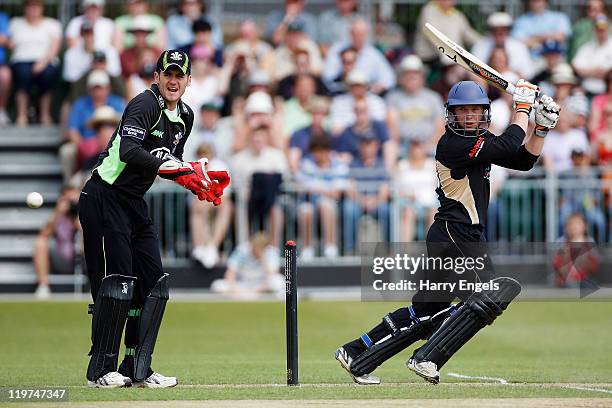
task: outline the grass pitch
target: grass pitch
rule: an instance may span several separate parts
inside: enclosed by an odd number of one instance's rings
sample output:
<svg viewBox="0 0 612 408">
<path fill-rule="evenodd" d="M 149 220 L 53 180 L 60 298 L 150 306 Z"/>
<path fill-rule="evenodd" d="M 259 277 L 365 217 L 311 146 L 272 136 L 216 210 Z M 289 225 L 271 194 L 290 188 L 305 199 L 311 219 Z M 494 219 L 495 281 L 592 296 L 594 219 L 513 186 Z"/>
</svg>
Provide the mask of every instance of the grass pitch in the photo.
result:
<svg viewBox="0 0 612 408">
<path fill-rule="evenodd" d="M 174 302 L 170 300 L 153 359 L 153 368 L 162 373 L 180 377 L 180 387 L 163 390 L 124 389 L 114 390 L 97 390 L 84 387 L 90 340 L 90 317 L 86 313 L 86 304 L 78 302 L 0 302 L 0 387 L 68 386 L 70 401 L 173 400 L 286 400 L 301 399 L 310 400 L 457 399 L 457 407 L 473 398 L 579 398 L 602 402 L 590 406 L 612 406 L 612 389 L 612 302 L 521 302 L 511 305 L 506 313 L 469 343 L 442 369 L 442 384 L 435 386 L 426 383 L 405 368 L 404 364 L 414 346 L 389 361 L 375 372 L 383 378 L 382 386 L 359 387 L 354 384 L 333 358 L 333 351 L 342 343 L 361 334 L 379 321 L 384 314 L 402 305 L 391 303 L 327 302 L 302 301 L 299 311 L 300 387 L 285 387 L 285 351 L 284 304 L 279 302 L 248 303 L 190 302 Z M 494 380 L 450 378 L 447 373 L 507 380 L 507 385 Z M 543 400 L 535 400 L 539 406 L 546 406 Z"/>
</svg>

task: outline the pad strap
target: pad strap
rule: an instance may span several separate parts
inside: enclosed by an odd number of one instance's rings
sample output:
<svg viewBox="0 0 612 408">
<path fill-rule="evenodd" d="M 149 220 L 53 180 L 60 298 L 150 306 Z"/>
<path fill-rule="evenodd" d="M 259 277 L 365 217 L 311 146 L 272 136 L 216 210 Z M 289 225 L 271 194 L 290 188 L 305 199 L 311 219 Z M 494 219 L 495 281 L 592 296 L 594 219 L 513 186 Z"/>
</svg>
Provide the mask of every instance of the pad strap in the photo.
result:
<svg viewBox="0 0 612 408">
<path fill-rule="evenodd" d="M 369 348 L 374 344 L 370 337 L 367 333 L 364 333 L 361 337 L 361 339 L 366 347 Z"/>
<path fill-rule="evenodd" d="M 408 327 L 404 327 L 398 328 L 394 321 L 387 314 L 383 320 L 387 326 L 390 321 L 397 331 L 390 329 L 392 334 L 383 339 L 371 346 L 352 361 L 350 368 L 352 375 L 359 376 L 371 373 L 385 361 L 402 351 L 418 340 L 425 340 L 436 330 L 449 315 L 452 308 L 450 307 L 430 317 L 420 319 L 415 315 L 416 319 L 412 319 Z M 414 311 L 409 312 L 412 315 Z M 364 335 L 361 340 L 364 341 Z"/>
</svg>

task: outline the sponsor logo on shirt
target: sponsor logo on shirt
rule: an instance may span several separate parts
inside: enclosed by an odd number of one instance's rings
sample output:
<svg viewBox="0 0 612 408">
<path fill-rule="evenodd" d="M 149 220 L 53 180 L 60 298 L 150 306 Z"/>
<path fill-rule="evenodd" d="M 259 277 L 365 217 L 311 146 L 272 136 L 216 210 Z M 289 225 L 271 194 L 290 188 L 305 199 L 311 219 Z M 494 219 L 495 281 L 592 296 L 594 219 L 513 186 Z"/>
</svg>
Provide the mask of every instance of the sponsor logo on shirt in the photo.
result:
<svg viewBox="0 0 612 408">
<path fill-rule="evenodd" d="M 151 134 L 154 136 L 161 138 L 163 138 L 163 136 L 164 132 L 159 130 L 153 130 Z"/>
<path fill-rule="evenodd" d="M 474 145 L 470 151 L 468 155 L 471 158 L 477 157 L 482 148 L 484 144 L 484 137 L 480 136 L 482 137 L 479 137 Z"/>
<path fill-rule="evenodd" d="M 144 140 L 146 133 L 145 129 L 133 126 L 126 126 L 124 125 L 122 129 L 121 137 L 132 137 L 140 140 Z"/>
</svg>

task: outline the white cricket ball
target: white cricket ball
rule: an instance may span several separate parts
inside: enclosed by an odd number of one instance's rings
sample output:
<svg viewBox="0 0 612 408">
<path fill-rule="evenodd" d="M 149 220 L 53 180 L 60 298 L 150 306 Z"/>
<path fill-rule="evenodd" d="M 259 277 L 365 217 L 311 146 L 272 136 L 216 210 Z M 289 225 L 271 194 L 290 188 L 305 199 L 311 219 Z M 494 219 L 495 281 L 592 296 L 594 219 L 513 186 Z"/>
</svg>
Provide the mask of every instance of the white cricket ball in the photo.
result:
<svg viewBox="0 0 612 408">
<path fill-rule="evenodd" d="M 40 193 L 36 192 L 31 192 L 27 195 L 26 199 L 26 203 L 28 207 L 36 209 L 42 206 L 44 201 L 43 197 Z"/>
</svg>

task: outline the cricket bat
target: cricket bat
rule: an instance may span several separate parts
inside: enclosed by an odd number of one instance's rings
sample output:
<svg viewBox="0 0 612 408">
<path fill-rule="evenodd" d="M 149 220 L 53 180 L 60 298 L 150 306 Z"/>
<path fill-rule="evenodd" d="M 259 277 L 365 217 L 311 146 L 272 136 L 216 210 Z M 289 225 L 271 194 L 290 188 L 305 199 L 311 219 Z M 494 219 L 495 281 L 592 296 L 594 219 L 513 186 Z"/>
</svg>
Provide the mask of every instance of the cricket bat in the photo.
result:
<svg viewBox="0 0 612 408">
<path fill-rule="evenodd" d="M 468 71 L 487 81 L 497 88 L 510 94 L 514 94 L 515 85 L 509 81 L 501 74 L 492 68 L 449 38 L 429 23 L 426 23 L 423 30 L 425 35 L 438 49 L 443 54 Z"/>
</svg>

